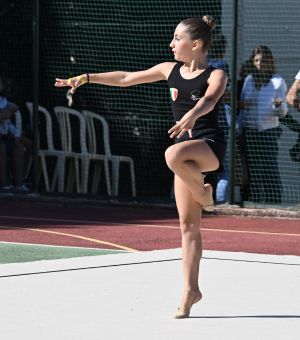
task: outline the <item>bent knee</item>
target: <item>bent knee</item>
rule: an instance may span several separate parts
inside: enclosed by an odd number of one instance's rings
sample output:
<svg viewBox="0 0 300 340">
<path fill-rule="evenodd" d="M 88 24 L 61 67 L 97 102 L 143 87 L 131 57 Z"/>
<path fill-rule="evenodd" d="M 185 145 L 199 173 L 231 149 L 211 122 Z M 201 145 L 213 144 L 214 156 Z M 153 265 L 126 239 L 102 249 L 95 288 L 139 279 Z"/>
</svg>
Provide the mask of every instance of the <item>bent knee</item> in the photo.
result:
<svg viewBox="0 0 300 340">
<path fill-rule="evenodd" d="M 168 166 L 171 170 L 174 170 L 178 165 L 182 161 L 180 155 L 181 154 L 176 145 L 171 145 L 173 146 L 168 147 L 165 152 L 165 159 Z"/>
</svg>

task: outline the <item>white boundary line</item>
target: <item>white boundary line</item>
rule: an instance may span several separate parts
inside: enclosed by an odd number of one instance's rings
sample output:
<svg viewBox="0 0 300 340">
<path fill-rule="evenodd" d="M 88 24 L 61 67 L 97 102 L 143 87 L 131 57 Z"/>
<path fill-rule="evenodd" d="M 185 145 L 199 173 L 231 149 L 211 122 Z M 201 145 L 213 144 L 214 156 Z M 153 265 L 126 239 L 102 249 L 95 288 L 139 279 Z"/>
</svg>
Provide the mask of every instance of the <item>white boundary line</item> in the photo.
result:
<svg viewBox="0 0 300 340">
<path fill-rule="evenodd" d="M 116 249 L 98 248 L 85 247 L 71 246 L 52 245 L 42 244 L 28 243 L 18 242 L 14 242 L 0 241 L 0 247 L 2 243 L 3 244 L 14 244 L 18 245 L 43 247 L 63 248 L 74 249 L 91 250 L 100 251 L 117 252 L 121 252 L 128 253 L 128 251 L 120 249 Z"/>
</svg>

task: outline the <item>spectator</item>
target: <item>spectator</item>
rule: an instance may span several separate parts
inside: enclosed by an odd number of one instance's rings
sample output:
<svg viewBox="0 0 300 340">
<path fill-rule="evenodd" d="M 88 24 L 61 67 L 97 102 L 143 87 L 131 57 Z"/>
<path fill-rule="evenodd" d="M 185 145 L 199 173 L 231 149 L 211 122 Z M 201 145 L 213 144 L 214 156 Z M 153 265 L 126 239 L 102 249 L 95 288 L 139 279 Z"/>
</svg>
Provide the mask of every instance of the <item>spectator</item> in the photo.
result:
<svg viewBox="0 0 300 340">
<path fill-rule="evenodd" d="M 12 190 L 16 192 L 26 192 L 30 190 L 23 184 L 24 166 L 24 146 L 21 137 L 21 133 L 11 121 L 12 117 L 18 109 L 17 105 L 9 102 L 5 96 L 6 80 L 5 76 L 0 75 L 0 191 L 4 192 Z M 8 185 L 7 180 L 8 179 L 7 172 L 9 160 L 11 160 L 12 168 L 12 185 Z"/>
<path fill-rule="evenodd" d="M 277 204 L 281 203 L 282 185 L 277 162 L 278 154 L 278 140 L 281 134 L 281 129 L 279 126 L 279 118 L 287 115 L 287 104 L 285 98 L 287 88 L 284 79 L 275 72 L 275 62 L 271 50 L 266 46 L 259 45 L 253 50 L 251 59 L 255 67 L 251 73 L 246 78 L 242 89 L 240 103 L 239 101 L 241 120 L 245 133 L 246 151 L 246 156 L 249 173 L 250 195 L 249 200 L 260 203 L 264 203 Z"/>
<path fill-rule="evenodd" d="M 299 111 L 300 111 L 300 101 L 298 95 L 300 91 L 300 69 L 295 78 L 295 80 L 288 92 L 286 96 L 287 103 L 294 107 Z"/>
</svg>

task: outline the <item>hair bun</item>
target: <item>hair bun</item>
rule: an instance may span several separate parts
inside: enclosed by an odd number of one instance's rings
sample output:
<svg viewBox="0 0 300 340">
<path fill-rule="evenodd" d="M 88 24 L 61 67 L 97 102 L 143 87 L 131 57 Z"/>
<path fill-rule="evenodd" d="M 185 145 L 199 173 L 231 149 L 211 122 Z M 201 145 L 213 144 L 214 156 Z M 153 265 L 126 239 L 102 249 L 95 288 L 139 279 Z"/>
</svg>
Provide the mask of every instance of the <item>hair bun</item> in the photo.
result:
<svg viewBox="0 0 300 340">
<path fill-rule="evenodd" d="M 214 30 L 215 26 L 216 28 L 216 23 L 215 19 L 211 16 L 210 15 L 206 15 L 202 17 L 202 20 L 209 26 L 211 30 Z"/>
</svg>

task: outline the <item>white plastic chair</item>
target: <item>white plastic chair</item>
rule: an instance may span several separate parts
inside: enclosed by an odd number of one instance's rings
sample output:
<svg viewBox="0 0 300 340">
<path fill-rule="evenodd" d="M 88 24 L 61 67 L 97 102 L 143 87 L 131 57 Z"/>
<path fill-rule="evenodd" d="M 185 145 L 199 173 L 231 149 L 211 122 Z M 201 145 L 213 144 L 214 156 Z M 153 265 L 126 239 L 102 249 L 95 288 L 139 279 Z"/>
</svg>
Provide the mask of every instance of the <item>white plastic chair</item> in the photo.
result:
<svg viewBox="0 0 300 340">
<path fill-rule="evenodd" d="M 97 193 L 100 180 L 101 166 L 103 161 L 105 176 L 106 186 L 108 195 L 112 195 L 111 186 L 109 166 L 109 159 L 105 153 L 101 154 L 97 148 L 97 137 L 95 124 L 95 120 L 99 121 L 98 117 L 95 113 L 87 111 L 82 111 L 85 118 L 86 123 L 87 135 L 87 147 L 88 155 L 86 167 L 87 166 L 86 170 L 89 174 L 90 161 L 96 161 L 94 171 L 92 182 L 91 193 Z M 83 190 L 87 191 L 88 183 L 88 176 L 83 184 Z"/>
<path fill-rule="evenodd" d="M 94 120 L 98 120 L 102 124 L 103 132 L 103 142 L 105 155 L 111 163 L 112 167 L 112 195 L 117 196 L 119 187 L 119 180 L 120 162 L 126 162 L 129 164 L 131 181 L 131 192 L 133 197 L 136 197 L 136 186 L 135 179 L 134 162 L 132 158 L 127 156 L 117 155 L 113 155 L 111 152 L 109 137 L 109 127 L 106 119 L 102 116 L 93 112 L 86 110 L 82 111 L 86 118 L 88 132 L 89 136 L 92 140 L 94 147 L 95 151 L 97 143 L 95 129 Z"/>
<path fill-rule="evenodd" d="M 64 158 L 59 159 L 57 166 L 59 180 L 58 191 L 63 193 L 64 189 L 64 182 L 66 161 L 68 158 L 71 162 L 71 166 L 74 164 L 74 168 L 70 167 L 70 171 L 68 174 L 66 191 L 69 191 L 74 181 L 74 169 L 75 167 L 75 175 L 76 193 L 86 193 L 86 188 L 82 185 L 87 181 L 88 173 L 88 168 L 87 164 L 88 160 L 88 154 L 86 146 L 86 127 L 85 120 L 80 112 L 70 108 L 61 106 L 56 106 L 54 109 L 58 122 L 61 140 L 61 145 Z M 72 141 L 73 139 L 74 129 L 71 124 L 71 117 L 79 122 L 79 130 L 77 131 L 79 139 L 80 152 L 73 151 Z M 81 164 L 81 175 L 80 177 L 79 160 Z"/>
<path fill-rule="evenodd" d="M 47 109 L 41 106 L 38 106 L 38 112 L 43 114 L 46 121 L 46 129 L 47 145 L 47 149 L 41 149 L 40 147 L 39 138 L 38 141 L 38 156 L 40 157 L 42 170 L 46 191 L 54 191 L 55 185 L 58 179 L 58 188 L 63 189 L 64 177 L 63 169 L 61 165 L 64 163 L 64 152 L 60 150 L 54 149 L 53 136 L 53 131 L 52 120 L 51 115 Z M 51 186 L 50 184 L 49 177 L 46 160 L 46 157 L 55 157 L 57 158 L 55 167 L 54 174 L 51 181 Z M 33 104 L 27 101 L 26 105 L 30 113 L 32 120 L 33 112 Z"/>
<path fill-rule="evenodd" d="M 22 120 L 22 116 L 20 111 L 18 110 L 17 110 L 14 115 L 15 115 L 15 126 L 20 130 L 18 131 L 22 132 L 22 126 L 23 128 Z"/>
</svg>

